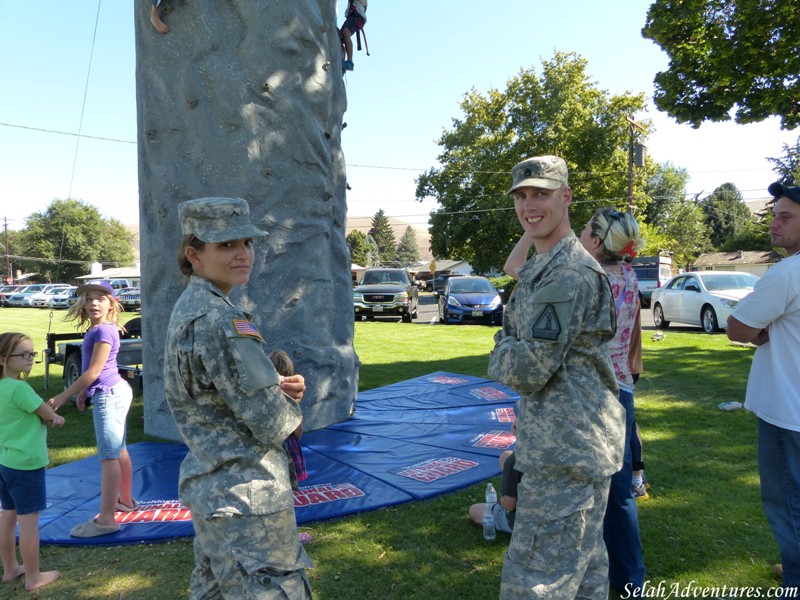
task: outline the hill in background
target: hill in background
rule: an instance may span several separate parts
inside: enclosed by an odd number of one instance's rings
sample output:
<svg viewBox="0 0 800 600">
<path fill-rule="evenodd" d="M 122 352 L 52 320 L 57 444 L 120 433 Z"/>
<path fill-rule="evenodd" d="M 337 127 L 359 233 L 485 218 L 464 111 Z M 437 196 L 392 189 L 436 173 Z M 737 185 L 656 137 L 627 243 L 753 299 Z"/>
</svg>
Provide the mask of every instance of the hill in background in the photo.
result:
<svg viewBox="0 0 800 600">
<path fill-rule="evenodd" d="M 410 224 L 415 233 L 417 244 L 420 254 L 420 260 L 425 261 L 430 261 L 433 257 L 430 247 L 430 235 L 427 229 L 420 228 L 394 217 L 386 216 L 394 234 L 396 242 L 399 242 L 405 232 L 406 229 Z M 346 236 L 355 230 L 361 231 L 366 235 L 371 227 L 373 216 L 348 216 L 346 226 Z"/>
</svg>

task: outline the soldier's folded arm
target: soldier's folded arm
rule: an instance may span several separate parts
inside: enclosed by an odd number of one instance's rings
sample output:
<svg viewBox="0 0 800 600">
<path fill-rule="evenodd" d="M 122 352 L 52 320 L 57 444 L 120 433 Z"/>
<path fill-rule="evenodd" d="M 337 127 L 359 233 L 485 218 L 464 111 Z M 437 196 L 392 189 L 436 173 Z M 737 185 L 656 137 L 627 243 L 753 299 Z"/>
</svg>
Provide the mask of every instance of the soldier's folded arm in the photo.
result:
<svg viewBox="0 0 800 600">
<path fill-rule="evenodd" d="M 574 336 L 580 329 L 573 326 L 575 321 L 584 319 L 576 295 L 554 285 L 550 285 L 537 294 L 536 302 L 525 308 L 525 314 L 531 315 L 524 328 L 518 331 L 519 337 L 498 332 L 495 338 L 496 345 L 490 356 L 488 376 L 524 395 L 530 395 L 542 389 L 564 362 L 574 340 Z"/>
<path fill-rule="evenodd" d="M 505 336 L 495 347 L 490 356 L 488 373 L 491 378 L 510 387 L 522 395 L 530 395 L 542 389 L 551 378 L 563 362 L 564 346 L 557 342 L 541 342 L 534 340 L 521 340 L 511 336 Z"/>
<path fill-rule="evenodd" d="M 276 445 L 281 443 L 295 430 L 302 420 L 302 416 L 299 406 L 280 390 L 280 378 L 258 340 L 241 337 L 229 339 L 221 360 L 216 361 L 210 372 L 218 392 L 229 408 L 251 431 L 256 438 L 263 443 Z"/>
</svg>

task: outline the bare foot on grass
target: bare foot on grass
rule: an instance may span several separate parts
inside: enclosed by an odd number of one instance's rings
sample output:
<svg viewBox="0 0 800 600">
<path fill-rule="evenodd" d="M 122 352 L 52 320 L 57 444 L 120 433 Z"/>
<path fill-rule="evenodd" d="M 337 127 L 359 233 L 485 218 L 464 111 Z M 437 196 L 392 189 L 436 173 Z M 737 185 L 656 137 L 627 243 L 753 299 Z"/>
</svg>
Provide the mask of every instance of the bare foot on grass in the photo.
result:
<svg viewBox="0 0 800 600">
<path fill-rule="evenodd" d="M 151 9 L 150 21 L 156 31 L 162 34 L 166 34 L 170 31 L 169 27 L 163 22 L 160 15 L 159 8 L 154 5 Z"/>
<path fill-rule="evenodd" d="M 26 576 L 26 582 L 25 589 L 28 591 L 32 591 L 43 587 L 57 580 L 61 575 L 59 571 L 55 570 L 53 571 L 41 572 L 36 576 L 30 577 Z"/>
<path fill-rule="evenodd" d="M 23 565 L 17 565 L 16 568 L 10 571 L 5 571 L 2 578 L 2 583 L 10 583 L 14 581 L 25 573 Z"/>
</svg>

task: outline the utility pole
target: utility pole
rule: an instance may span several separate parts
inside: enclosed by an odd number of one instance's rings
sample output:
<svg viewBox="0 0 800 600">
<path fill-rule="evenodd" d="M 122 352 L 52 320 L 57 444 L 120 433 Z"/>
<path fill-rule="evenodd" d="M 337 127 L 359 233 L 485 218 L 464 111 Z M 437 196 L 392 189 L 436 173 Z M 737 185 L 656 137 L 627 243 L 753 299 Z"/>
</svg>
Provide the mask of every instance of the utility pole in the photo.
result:
<svg viewBox="0 0 800 600">
<path fill-rule="evenodd" d="M 6 217 L 4 217 L 4 231 L 5 243 L 6 265 L 6 278 L 5 283 L 9 284 L 13 283 L 13 275 L 11 271 L 11 264 L 9 255 L 8 232 L 8 221 Z"/>
<path fill-rule="evenodd" d="M 631 116 L 626 118 L 630 126 L 629 156 L 628 165 L 628 184 L 627 207 L 627 212 L 632 214 L 633 192 L 633 174 L 635 145 L 635 133 L 636 129 L 643 130 L 642 126 L 635 122 L 635 121 Z M 643 156 L 642 159 L 642 164 L 637 166 L 643 166 Z"/>
</svg>

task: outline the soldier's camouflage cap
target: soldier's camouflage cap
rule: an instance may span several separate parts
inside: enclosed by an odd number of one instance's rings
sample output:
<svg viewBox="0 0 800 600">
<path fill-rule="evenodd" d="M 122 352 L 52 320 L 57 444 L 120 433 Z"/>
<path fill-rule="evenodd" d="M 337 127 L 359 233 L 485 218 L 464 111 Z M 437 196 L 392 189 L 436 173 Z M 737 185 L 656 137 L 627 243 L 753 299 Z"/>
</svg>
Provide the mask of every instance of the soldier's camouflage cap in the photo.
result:
<svg viewBox="0 0 800 600">
<path fill-rule="evenodd" d="M 240 239 L 265 237 L 267 233 L 255 227 L 250 220 L 249 206 L 246 200 L 239 198 L 210 197 L 190 200 L 178 204 L 179 213 L 182 235 L 192 234 L 200 240 L 209 243 L 215 243 Z"/>
<path fill-rule="evenodd" d="M 512 185 L 506 194 L 510 194 L 521 187 L 534 187 L 552 190 L 568 185 L 568 170 L 565 161 L 560 157 L 548 155 L 530 158 L 520 162 L 512 168 Z"/>
</svg>

